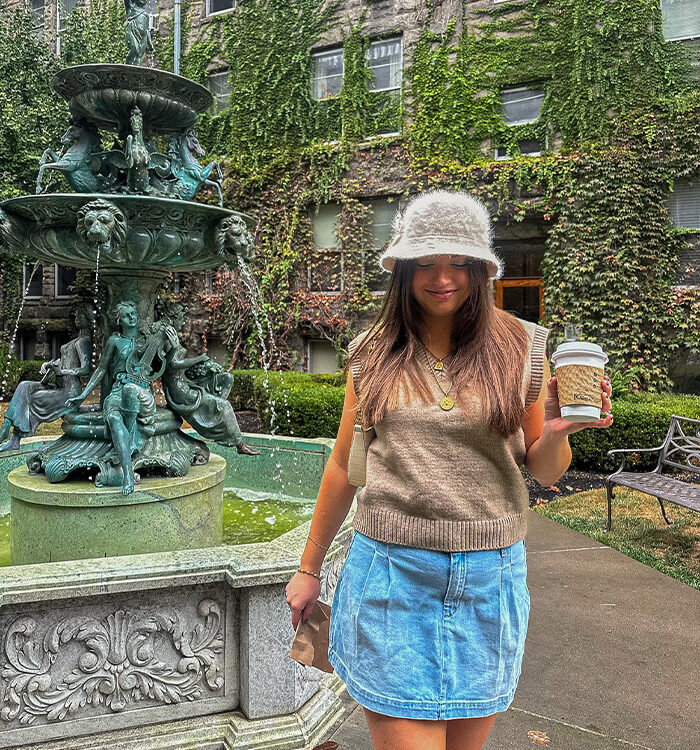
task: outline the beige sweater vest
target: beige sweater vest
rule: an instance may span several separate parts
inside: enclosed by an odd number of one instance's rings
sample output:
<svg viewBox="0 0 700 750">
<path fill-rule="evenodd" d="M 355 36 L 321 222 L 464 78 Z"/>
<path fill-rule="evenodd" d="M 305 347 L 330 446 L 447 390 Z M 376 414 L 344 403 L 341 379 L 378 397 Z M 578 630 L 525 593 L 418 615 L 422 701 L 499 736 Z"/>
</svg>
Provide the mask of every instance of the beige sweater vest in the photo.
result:
<svg viewBox="0 0 700 750">
<path fill-rule="evenodd" d="M 443 395 L 432 375 L 427 380 L 434 392 L 435 402 L 429 406 L 416 397 L 409 405 L 402 396 L 397 408 L 390 410 L 385 417 L 374 425 L 376 436 L 370 444 L 367 456 L 367 483 L 358 493 L 358 509 L 352 525 L 359 532 L 377 540 L 414 547 L 447 551 L 483 550 L 510 546 L 525 536 L 529 493 L 519 466 L 525 462 L 526 450 L 522 428 L 504 440 L 479 419 L 479 399 L 474 399 L 466 413 L 456 405 L 446 412 L 437 404 Z M 526 408 L 536 401 L 542 384 L 546 342 L 549 329 L 519 318 L 529 337 L 529 355 L 526 360 L 521 394 Z M 349 353 L 353 353 L 364 336 L 364 331 L 349 344 Z M 359 366 L 352 369 L 354 382 L 358 380 Z"/>
</svg>

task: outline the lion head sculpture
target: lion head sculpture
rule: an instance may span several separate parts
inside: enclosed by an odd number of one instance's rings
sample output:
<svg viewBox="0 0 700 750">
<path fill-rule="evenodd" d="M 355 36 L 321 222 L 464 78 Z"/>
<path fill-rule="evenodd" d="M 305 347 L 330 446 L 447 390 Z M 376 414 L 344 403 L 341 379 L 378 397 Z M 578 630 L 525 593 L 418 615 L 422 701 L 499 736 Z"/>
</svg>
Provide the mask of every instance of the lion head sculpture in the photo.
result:
<svg viewBox="0 0 700 750">
<path fill-rule="evenodd" d="M 123 245 L 125 240 L 127 226 L 125 217 L 121 210 L 114 204 L 104 199 L 97 199 L 81 207 L 77 213 L 77 224 L 76 229 L 78 234 L 82 239 L 90 244 L 99 245 L 102 250 L 109 250 Z"/>
<path fill-rule="evenodd" d="M 244 220 L 239 216 L 233 215 L 222 220 L 219 224 L 217 231 L 217 247 L 220 256 L 225 258 L 231 254 L 238 256 L 247 261 L 252 259 L 254 255 L 254 241 L 252 236 L 247 230 Z"/>
</svg>

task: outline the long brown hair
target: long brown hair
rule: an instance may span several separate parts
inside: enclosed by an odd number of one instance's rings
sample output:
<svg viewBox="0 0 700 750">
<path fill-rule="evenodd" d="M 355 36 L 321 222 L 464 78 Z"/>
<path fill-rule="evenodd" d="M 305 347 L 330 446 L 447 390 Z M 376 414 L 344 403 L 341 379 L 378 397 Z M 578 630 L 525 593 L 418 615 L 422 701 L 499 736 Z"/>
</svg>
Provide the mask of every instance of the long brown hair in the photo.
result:
<svg viewBox="0 0 700 750">
<path fill-rule="evenodd" d="M 482 416 L 493 431 L 505 437 L 517 431 L 521 424 L 525 411 L 521 396 L 521 389 L 528 346 L 528 334 L 515 316 L 496 307 L 491 292 L 486 264 L 482 261 L 472 260 L 469 265 L 470 295 L 458 311 L 452 335 L 452 348 L 456 352 L 449 370 L 453 386 L 450 395 L 460 407 L 466 408 L 469 395 L 477 394 L 481 400 Z M 410 401 L 415 393 L 427 405 L 435 400 L 426 380 L 425 367 L 420 365 L 421 349 L 419 334 L 424 314 L 411 289 L 416 260 L 397 259 L 389 281 L 382 307 L 361 343 L 348 361 L 346 372 L 359 358 L 363 363 L 356 387 L 365 424 L 370 425 L 383 419 L 387 412 L 398 405 L 400 388 L 404 386 Z"/>
</svg>

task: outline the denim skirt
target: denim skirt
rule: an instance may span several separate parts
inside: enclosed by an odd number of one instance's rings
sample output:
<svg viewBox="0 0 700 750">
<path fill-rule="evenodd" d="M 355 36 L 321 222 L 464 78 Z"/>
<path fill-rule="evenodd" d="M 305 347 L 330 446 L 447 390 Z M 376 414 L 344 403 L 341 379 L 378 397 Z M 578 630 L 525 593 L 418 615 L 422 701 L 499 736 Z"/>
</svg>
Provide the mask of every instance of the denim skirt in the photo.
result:
<svg viewBox="0 0 700 750">
<path fill-rule="evenodd" d="M 423 549 L 379 541 L 354 530 L 350 547 L 337 583 L 331 609 L 328 659 L 346 685 L 350 695 L 361 705 L 380 714 L 397 717 L 435 720 L 480 717 L 506 710 L 511 703 L 519 679 L 530 608 L 524 540 L 500 549 L 452 552 Z"/>
</svg>

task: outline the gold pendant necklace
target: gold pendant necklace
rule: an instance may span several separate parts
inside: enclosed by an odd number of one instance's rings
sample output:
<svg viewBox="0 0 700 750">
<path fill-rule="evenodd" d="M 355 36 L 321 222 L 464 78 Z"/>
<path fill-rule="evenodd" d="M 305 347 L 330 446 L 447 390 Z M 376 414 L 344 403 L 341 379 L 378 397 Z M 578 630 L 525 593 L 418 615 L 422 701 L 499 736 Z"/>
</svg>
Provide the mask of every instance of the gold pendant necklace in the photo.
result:
<svg viewBox="0 0 700 750">
<path fill-rule="evenodd" d="M 429 350 L 425 344 L 421 341 L 425 354 L 425 358 L 429 368 L 433 374 L 440 389 L 443 393 L 445 397 L 440 400 L 439 405 L 443 410 L 448 411 L 454 407 L 454 401 L 448 395 L 452 388 L 452 381 L 450 378 L 450 386 L 446 391 L 438 376 L 438 372 L 444 372 L 443 361 L 444 357 L 438 358 Z M 428 354 L 434 357 L 437 361 L 431 366 L 430 360 L 428 358 Z"/>
</svg>

